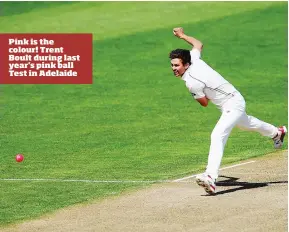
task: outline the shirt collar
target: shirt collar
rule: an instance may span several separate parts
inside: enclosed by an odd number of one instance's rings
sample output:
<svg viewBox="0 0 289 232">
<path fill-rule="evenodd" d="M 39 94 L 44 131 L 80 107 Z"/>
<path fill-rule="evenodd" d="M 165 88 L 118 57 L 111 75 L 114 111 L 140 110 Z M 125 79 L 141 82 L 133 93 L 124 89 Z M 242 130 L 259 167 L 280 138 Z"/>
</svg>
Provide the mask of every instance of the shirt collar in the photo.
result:
<svg viewBox="0 0 289 232">
<path fill-rule="evenodd" d="M 189 67 L 184 73 L 181 78 L 181 79 L 185 81 L 186 78 L 189 71 L 188 71 L 190 67 L 189 65 Z"/>
</svg>

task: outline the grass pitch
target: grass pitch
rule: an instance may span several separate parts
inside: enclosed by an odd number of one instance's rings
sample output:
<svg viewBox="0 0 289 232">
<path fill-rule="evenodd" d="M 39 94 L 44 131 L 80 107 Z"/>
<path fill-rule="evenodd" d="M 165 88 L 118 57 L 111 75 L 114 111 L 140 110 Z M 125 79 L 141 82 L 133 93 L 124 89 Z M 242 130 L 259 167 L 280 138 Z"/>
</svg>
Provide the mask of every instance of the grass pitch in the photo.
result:
<svg viewBox="0 0 289 232">
<path fill-rule="evenodd" d="M 171 72 L 168 53 L 177 47 L 188 48 L 190 46 L 172 36 L 172 28 L 182 25 L 187 33 L 203 41 L 204 45 L 203 59 L 207 62 L 240 90 L 247 100 L 247 113 L 275 125 L 282 125 L 287 123 L 287 60 L 287 3 L 281 2 L 109 2 L 37 2 L 22 2 L 17 8 L 13 2 L 0 2 L 1 33 L 58 32 L 88 32 L 94 34 L 93 85 L 2 85 L 1 135 L 0 140 L 1 153 L 0 166 L 1 178 L 41 178 L 107 180 L 165 180 L 177 178 L 201 171 L 205 168 L 210 140 L 210 134 L 220 114 L 213 105 L 203 108 L 191 98 L 182 81 L 175 79 Z M 144 183 L 117 184 L 93 183 L 10 182 L 0 181 L 0 222 L 2 226 L 22 220 L 40 216 L 45 213 L 73 204 L 101 198 L 144 186 Z M 223 160 L 223 164 L 262 155 L 273 151 L 272 141 L 255 133 L 244 132 L 234 129 L 228 141 Z M 14 156 L 18 153 L 23 153 L 26 160 L 22 163 L 15 163 Z"/>
</svg>

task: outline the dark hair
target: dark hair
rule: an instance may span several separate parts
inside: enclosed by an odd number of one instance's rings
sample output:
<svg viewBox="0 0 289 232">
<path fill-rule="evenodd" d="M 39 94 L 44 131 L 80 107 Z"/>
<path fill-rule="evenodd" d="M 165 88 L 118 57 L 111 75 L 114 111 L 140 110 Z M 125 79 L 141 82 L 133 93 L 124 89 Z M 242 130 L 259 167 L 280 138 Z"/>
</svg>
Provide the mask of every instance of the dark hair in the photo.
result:
<svg viewBox="0 0 289 232">
<path fill-rule="evenodd" d="M 191 60 L 190 51 L 185 49 L 176 49 L 172 51 L 171 51 L 169 55 L 169 58 L 172 59 L 178 58 L 182 60 L 183 65 L 187 64 L 188 62 L 191 66 Z"/>
</svg>

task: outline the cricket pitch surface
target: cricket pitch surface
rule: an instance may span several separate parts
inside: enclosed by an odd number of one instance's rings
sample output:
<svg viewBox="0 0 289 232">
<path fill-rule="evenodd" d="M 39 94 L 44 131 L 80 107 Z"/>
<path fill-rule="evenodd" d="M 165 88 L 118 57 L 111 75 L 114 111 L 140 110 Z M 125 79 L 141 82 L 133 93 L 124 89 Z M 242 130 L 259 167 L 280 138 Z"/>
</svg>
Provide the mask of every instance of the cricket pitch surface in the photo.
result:
<svg viewBox="0 0 289 232">
<path fill-rule="evenodd" d="M 195 183 L 195 178 L 187 179 L 187 182 L 180 182 L 156 184 L 141 190 L 124 194 L 118 197 L 113 197 L 100 201 L 68 207 L 37 219 L 0 229 L 1 232 L 110 232 L 205 232 L 209 231 L 226 232 L 268 232 L 287 232 L 288 222 L 287 214 L 288 210 L 288 163 L 288 151 L 281 151 L 276 153 L 253 159 L 255 162 L 221 171 L 217 184 L 217 193 L 214 197 L 207 195 L 204 190 Z"/>
</svg>

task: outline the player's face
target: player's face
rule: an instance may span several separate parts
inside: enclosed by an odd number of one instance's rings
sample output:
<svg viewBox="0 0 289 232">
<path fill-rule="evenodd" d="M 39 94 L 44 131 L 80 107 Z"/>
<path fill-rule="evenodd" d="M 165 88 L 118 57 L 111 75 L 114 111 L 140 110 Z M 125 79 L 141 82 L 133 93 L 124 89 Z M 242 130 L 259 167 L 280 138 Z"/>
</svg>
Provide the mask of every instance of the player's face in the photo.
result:
<svg viewBox="0 0 289 232">
<path fill-rule="evenodd" d="M 182 60 L 178 58 L 174 58 L 176 59 L 171 59 L 171 67 L 173 72 L 176 77 L 181 77 L 185 72 L 189 66 L 189 64 L 183 65 Z"/>
</svg>

